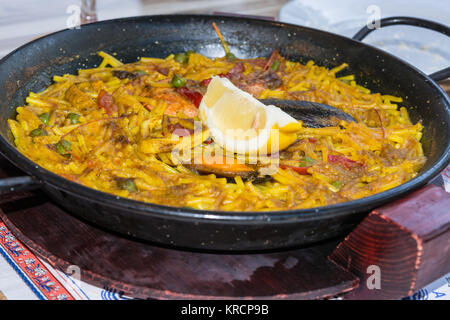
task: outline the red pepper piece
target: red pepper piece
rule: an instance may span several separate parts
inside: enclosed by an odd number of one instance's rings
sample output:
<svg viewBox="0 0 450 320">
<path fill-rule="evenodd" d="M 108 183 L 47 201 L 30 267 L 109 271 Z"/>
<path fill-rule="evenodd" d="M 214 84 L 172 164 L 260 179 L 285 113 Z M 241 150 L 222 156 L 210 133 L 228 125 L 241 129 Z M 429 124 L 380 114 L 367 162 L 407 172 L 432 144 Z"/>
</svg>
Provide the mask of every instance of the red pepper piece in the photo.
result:
<svg viewBox="0 0 450 320">
<path fill-rule="evenodd" d="M 205 79 L 201 81 L 201 85 L 204 86 L 208 86 L 212 79 L 213 78 L 207 78 L 209 79 Z"/>
<path fill-rule="evenodd" d="M 176 89 L 177 92 L 185 97 L 189 100 L 197 107 L 199 107 L 201 102 L 203 98 L 203 95 L 200 93 L 196 91 L 194 91 L 186 87 L 180 87 Z"/>
<path fill-rule="evenodd" d="M 267 61 L 266 65 L 263 68 L 264 71 L 268 70 L 271 65 L 272 65 L 273 61 L 280 57 L 279 52 L 278 54 L 278 50 L 274 50 L 271 55 Z"/>
<path fill-rule="evenodd" d="M 309 175 L 309 173 L 307 171 L 308 167 L 300 167 L 285 165 L 280 165 L 280 168 L 283 169 L 290 169 L 302 175 Z"/>
<path fill-rule="evenodd" d="M 362 166 L 364 165 L 356 161 L 350 159 L 342 155 L 328 155 L 328 162 L 333 163 L 337 163 L 341 164 L 350 170 L 356 166 Z"/>
<path fill-rule="evenodd" d="M 230 76 L 236 74 L 238 74 L 244 72 L 245 68 L 245 66 L 243 62 L 237 62 L 232 68 L 225 76 Z"/>
<path fill-rule="evenodd" d="M 100 108 L 104 108 L 107 114 L 110 115 L 118 109 L 116 105 L 114 103 L 112 94 L 110 94 L 106 91 L 105 90 L 101 90 L 98 95 L 97 99 L 97 103 Z"/>
<path fill-rule="evenodd" d="M 206 86 L 208 86 L 212 79 L 213 78 L 207 78 L 209 79 L 205 79 L 201 81 L 201 85 Z M 222 78 L 225 78 L 229 79 L 231 78 L 231 74 L 230 76 L 227 72 L 227 74 L 219 74 L 218 76 Z"/>
<path fill-rule="evenodd" d="M 262 68 L 266 66 L 268 59 L 264 58 L 258 58 L 254 59 L 250 59 L 246 61 L 252 64 L 254 64 Z"/>
</svg>

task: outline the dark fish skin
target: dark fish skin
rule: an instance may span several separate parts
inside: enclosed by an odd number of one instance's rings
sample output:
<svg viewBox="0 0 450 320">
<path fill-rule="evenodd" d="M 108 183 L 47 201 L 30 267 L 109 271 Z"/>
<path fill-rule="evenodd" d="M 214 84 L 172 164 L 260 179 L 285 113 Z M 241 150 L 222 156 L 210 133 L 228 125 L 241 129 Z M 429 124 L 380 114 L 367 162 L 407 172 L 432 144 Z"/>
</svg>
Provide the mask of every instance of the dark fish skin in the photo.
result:
<svg viewBox="0 0 450 320">
<path fill-rule="evenodd" d="M 125 79 L 135 80 L 141 76 L 139 73 L 135 73 L 123 70 L 115 70 L 111 72 L 114 74 L 112 75 L 122 80 Z"/>
</svg>

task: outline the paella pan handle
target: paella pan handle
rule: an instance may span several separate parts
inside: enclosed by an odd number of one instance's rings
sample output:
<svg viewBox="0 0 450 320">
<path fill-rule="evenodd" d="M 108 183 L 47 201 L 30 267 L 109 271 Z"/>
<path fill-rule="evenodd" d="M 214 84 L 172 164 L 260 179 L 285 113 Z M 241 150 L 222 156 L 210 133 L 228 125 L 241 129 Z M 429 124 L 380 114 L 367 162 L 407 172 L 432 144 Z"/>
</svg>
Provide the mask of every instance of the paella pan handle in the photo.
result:
<svg viewBox="0 0 450 320">
<path fill-rule="evenodd" d="M 3 194 L 11 192 L 20 191 L 24 191 L 36 189 L 40 187 L 41 186 L 41 182 L 30 176 L 21 176 L 17 177 L 13 177 L 4 179 L 0 179 L 0 194 Z"/>
<path fill-rule="evenodd" d="M 425 28 L 439 32 L 450 37 L 450 28 L 445 25 L 435 22 L 423 19 L 410 17 L 387 17 L 379 20 L 380 24 L 379 23 L 380 28 L 393 25 L 407 25 Z M 431 74 L 429 76 L 432 80 L 437 81 L 443 80 L 450 77 L 450 66 L 444 69 Z M 366 25 L 351 38 L 355 40 L 361 41 L 370 33 L 377 28 L 370 28 Z"/>
</svg>

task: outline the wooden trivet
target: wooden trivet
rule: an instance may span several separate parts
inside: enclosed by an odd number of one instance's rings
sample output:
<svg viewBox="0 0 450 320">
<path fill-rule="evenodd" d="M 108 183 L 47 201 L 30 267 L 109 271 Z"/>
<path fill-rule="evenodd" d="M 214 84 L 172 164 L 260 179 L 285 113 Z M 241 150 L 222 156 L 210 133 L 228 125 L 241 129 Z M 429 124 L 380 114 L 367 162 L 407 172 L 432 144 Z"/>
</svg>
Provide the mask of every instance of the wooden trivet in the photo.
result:
<svg viewBox="0 0 450 320">
<path fill-rule="evenodd" d="M 450 272 L 450 195 L 444 189 L 434 185 L 429 185 L 407 197 L 373 211 L 340 243 L 330 256 L 331 260 L 359 277 L 361 281 L 359 288 L 343 297 L 347 299 L 396 299 L 410 295 L 428 284 Z"/>
</svg>

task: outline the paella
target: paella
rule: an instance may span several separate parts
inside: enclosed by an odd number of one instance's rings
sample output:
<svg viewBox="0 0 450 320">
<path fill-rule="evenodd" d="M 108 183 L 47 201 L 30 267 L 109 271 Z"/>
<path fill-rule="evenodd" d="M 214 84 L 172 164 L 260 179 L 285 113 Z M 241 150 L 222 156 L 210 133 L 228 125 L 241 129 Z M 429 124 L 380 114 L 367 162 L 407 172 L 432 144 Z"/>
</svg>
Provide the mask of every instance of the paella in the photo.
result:
<svg viewBox="0 0 450 320">
<path fill-rule="evenodd" d="M 355 81 L 354 75 L 346 73 L 347 63 L 328 69 L 311 61 L 301 62 L 291 61 L 275 51 L 268 57 L 245 59 L 233 55 L 225 45 L 226 56 L 213 58 L 191 51 L 171 54 L 164 58 L 144 57 L 133 63 L 123 63 L 115 53 L 97 52 L 102 59 L 98 66 L 88 69 L 80 69 L 77 74 L 54 75 L 52 84 L 41 92 L 30 92 L 25 104 L 16 108 L 16 117 L 8 121 L 16 146 L 21 153 L 44 168 L 74 182 L 121 197 L 170 206 L 229 211 L 259 211 L 301 209 L 329 205 L 369 196 L 395 187 L 415 177 L 426 160 L 420 143 L 423 128 L 420 122 L 412 123 L 401 97 L 372 92 Z M 298 120 L 290 129 L 287 140 L 275 149 L 258 153 L 229 151 L 214 135 L 200 109 L 214 82 L 228 83 L 239 91 L 258 99 L 269 98 L 318 102 L 333 106 L 351 115 L 357 122 L 340 121 L 337 126 L 317 128 L 306 127 Z M 224 116 L 239 122 L 243 108 L 230 106 Z"/>
</svg>

